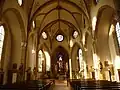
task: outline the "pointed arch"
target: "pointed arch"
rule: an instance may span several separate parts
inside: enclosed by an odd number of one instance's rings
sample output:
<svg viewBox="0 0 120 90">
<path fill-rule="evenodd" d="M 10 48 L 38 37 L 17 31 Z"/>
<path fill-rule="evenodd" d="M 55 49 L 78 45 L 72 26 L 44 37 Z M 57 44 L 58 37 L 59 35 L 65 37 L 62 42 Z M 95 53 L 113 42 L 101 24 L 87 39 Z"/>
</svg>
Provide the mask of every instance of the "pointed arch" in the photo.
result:
<svg viewBox="0 0 120 90">
<path fill-rule="evenodd" d="M 80 45 L 76 42 L 76 44 L 75 42 L 72 48 L 72 53 L 71 51 L 72 57 L 71 55 L 72 59 L 71 61 L 72 63 L 72 69 L 74 73 L 75 73 L 75 72 L 80 70 L 79 65 L 79 49 L 82 49 Z M 74 78 L 75 78 L 75 77 L 74 76 Z"/>
<path fill-rule="evenodd" d="M 113 15 L 115 14 L 115 10 L 111 7 L 107 5 L 106 5 L 104 6 L 103 6 L 98 10 L 97 19 L 96 27 L 95 32 L 95 36 L 96 44 L 95 42 L 96 46 L 96 51 L 99 58 L 100 56 L 100 59 L 102 63 L 106 60 L 109 59 L 111 61 L 110 51 L 109 46 L 109 41 L 108 43 L 109 39 L 108 41 L 109 37 L 109 32 L 112 20 L 113 20 Z"/>
<path fill-rule="evenodd" d="M 6 16 L 5 16 L 7 12 L 11 12 L 10 11 L 14 13 L 16 16 L 19 23 L 22 35 L 22 41 L 26 41 L 26 37 L 25 28 L 24 22 L 20 12 L 16 9 L 14 8 L 9 8 L 5 10 L 2 14 L 2 18 L 6 18 Z"/>
</svg>

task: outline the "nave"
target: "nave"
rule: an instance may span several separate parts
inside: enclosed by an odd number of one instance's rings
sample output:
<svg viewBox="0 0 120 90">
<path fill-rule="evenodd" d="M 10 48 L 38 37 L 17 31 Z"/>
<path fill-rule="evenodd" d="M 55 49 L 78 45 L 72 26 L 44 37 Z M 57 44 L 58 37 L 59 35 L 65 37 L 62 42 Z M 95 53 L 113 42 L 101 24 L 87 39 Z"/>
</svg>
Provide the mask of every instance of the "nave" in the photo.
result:
<svg viewBox="0 0 120 90">
<path fill-rule="evenodd" d="M 75 90 L 84 89 L 93 89 L 91 90 L 100 89 L 119 89 L 120 77 L 120 4 L 119 0 L 0 0 L 0 88 L 8 89 L 17 89 L 21 90 L 28 89 L 37 89 L 46 90 L 50 89 L 55 90 L 63 89 L 68 90 L 71 88 Z M 66 80 L 67 82 L 68 85 L 66 85 Z"/>
<path fill-rule="evenodd" d="M 55 80 L 55 82 L 54 86 L 49 89 L 51 90 L 72 90 L 72 88 L 67 84 L 67 80 Z"/>
</svg>

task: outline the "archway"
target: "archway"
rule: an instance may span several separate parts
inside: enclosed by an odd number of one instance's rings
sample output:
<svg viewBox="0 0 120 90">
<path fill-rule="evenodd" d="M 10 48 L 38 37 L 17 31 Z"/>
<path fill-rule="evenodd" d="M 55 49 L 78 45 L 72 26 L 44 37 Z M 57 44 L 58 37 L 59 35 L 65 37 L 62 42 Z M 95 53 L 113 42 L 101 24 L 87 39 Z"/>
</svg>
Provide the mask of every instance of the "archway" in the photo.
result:
<svg viewBox="0 0 120 90">
<path fill-rule="evenodd" d="M 2 13 L 3 15 L 1 19 L 2 20 L 5 27 L 5 40 L 3 49 L 4 53 L 3 51 L 2 64 L 3 62 L 2 66 L 4 73 L 5 71 L 4 76 L 4 83 L 6 83 L 7 82 L 8 70 L 10 70 L 14 68 L 14 64 L 16 69 L 19 68 L 20 64 L 20 63 L 24 63 L 25 59 L 25 51 L 26 45 L 25 43 L 26 39 L 25 28 L 22 17 L 20 13 L 17 9 L 11 8 L 9 9 L 7 9 Z"/>
<path fill-rule="evenodd" d="M 95 41 L 96 45 L 97 60 L 98 64 L 99 62 L 100 61 L 103 65 L 104 63 L 104 68 L 107 68 L 108 62 L 111 62 L 110 48 L 108 47 L 110 46 L 109 43 L 109 31 L 111 23 L 113 18 L 112 18 L 114 14 L 114 9 L 108 6 L 104 6 L 100 8 L 98 14 L 97 26 L 96 27 L 95 35 L 96 43 Z M 102 78 L 106 80 L 110 80 L 110 77 L 106 74 L 101 77 L 102 80 Z M 108 69 L 107 71 L 104 71 L 104 73 L 108 73 Z M 102 71 L 101 73 L 103 74 Z M 109 13 L 109 17 L 108 15 Z M 98 66 L 97 68 L 99 68 Z"/>
<path fill-rule="evenodd" d="M 98 13 L 98 17 L 97 26 L 95 33 L 97 41 L 96 44 L 97 48 L 96 46 L 97 50 L 97 53 L 100 58 L 102 61 L 103 63 L 106 59 L 110 60 L 110 54 L 108 41 L 109 33 L 109 29 L 111 24 L 113 13 L 114 13 L 112 8 L 107 6 L 105 6 L 101 8 L 100 9 Z M 109 13 L 109 17 L 108 15 Z"/>
<path fill-rule="evenodd" d="M 69 65 L 68 67 L 69 62 L 67 61 L 69 61 L 69 57 L 68 53 L 63 47 L 59 46 L 58 46 L 52 54 L 51 65 L 51 69 L 52 71 L 54 76 L 57 76 L 54 78 L 59 78 L 59 76 L 64 75 L 65 75 L 69 76 L 69 70 L 68 69 Z"/>
<path fill-rule="evenodd" d="M 72 55 L 72 78 L 77 79 L 78 79 L 86 78 L 85 74 L 86 76 L 86 71 L 85 66 L 86 68 L 86 63 L 83 58 L 83 51 L 81 47 L 78 43 L 75 43 L 72 49 L 72 53 L 71 51 Z"/>
<path fill-rule="evenodd" d="M 13 64 L 17 64 L 18 67 L 20 64 L 20 63 L 24 63 L 25 58 L 24 53 L 25 55 L 25 47 L 26 47 L 25 43 L 26 39 L 25 28 L 23 20 L 21 15 L 19 11 L 13 8 L 11 8 L 6 10 L 3 12 L 4 17 L 3 15 L 2 19 L 3 18 L 4 21 L 5 19 L 5 23 L 8 27 L 10 31 L 9 32 L 6 30 L 9 35 L 10 33 L 10 45 L 8 45 L 8 49 L 9 48 L 10 48 L 9 53 L 10 51 L 10 55 L 8 57 L 10 56 L 10 61 L 11 59 L 9 66 L 8 64 L 9 68 L 9 69 L 13 67 L 12 66 Z M 6 48 L 7 46 L 7 45 L 5 46 Z"/>
</svg>

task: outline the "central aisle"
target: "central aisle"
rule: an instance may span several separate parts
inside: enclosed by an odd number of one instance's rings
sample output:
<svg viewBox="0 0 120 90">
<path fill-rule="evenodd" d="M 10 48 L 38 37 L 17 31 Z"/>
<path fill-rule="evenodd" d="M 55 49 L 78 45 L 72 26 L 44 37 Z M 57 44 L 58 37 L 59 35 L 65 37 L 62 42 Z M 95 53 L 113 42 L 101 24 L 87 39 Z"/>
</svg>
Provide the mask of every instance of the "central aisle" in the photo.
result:
<svg viewBox="0 0 120 90">
<path fill-rule="evenodd" d="M 67 87 L 67 81 L 65 80 L 55 80 L 55 84 L 52 89 L 53 90 L 72 90 L 69 85 Z"/>
</svg>

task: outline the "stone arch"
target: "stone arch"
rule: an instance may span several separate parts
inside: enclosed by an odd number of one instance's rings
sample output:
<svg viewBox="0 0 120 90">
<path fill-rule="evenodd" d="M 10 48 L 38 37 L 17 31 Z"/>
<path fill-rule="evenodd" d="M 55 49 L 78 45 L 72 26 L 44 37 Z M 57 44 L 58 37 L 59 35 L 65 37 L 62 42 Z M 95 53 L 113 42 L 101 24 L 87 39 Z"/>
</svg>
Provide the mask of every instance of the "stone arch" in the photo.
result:
<svg viewBox="0 0 120 90">
<path fill-rule="evenodd" d="M 26 41 L 26 38 L 25 27 L 22 17 L 20 13 L 17 9 L 13 8 L 9 8 L 2 13 L 2 17 L 4 18 L 4 15 L 9 11 L 13 12 L 16 16 L 19 23 L 22 35 L 22 41 Z"/>
<path fill-rule="evenodd" d="M 89 34 L 89 32 L 86 32 L 85 35 L 85 46 L 84 44 L 85 50 L 85 55 L 86 59 L 85 57 L 88 67 L 89 65 L 89 67 L 93 65 L 93 54 L 92 41 L 93 43 L 92 39 L 92 35 Z"/>
<path fill-rule="evenodd" d="M 66 69 L 66 64 L 67 62 L 67 67 L 69 67 L 69 54 L 67 50 L 63 47 L 59 45 L 52 53 L 51 64 L 51 68 L 54 67 L 56 67 L 54 66 L 59 64 L 57 63 L 59 60 L 59 56 L 61 55 L 62 56 L 62 60 L 64 64 L 63 63 L 63 68 Z M 55 71 L 56 68 L 53 68 L 52 71 L 54 75 L 55 73 L 56 69 Z M 64 73 L 65 75 L 65 70 Z M 59 68 L 57 68 L 57 69 L 58 69 Z M 69 70 L 68 71 L 69 73 Z"/>
<path fill-rule="evenodd" d="M 109 29 L 113 18 L 112 18 L 114 14 L 114 9 L 111 7 L 107 5 L 103 6 L 98 10 L 97 20 L 98 19 L 96 24 L 95 37 L 96 51 L 99 58 L 100 56 L 100 60 L 102 63 L 106 60 L 110 60 L 111 61 L 110 53 L 109 48 L 108 37 L 109 39 Z M 108 15 L 109 13 L 109 17 Z"/>
<path fill-rule="evenodd" d="M 79 70 L 79 66 L 78 55 L 79 49 L 82 49 L 83 51 L 82 45 L 81 47 L 78 43 L 74 43 L 73 48 L 72 46 L 71 57 L 71 61 L 72 65 L 71 63 L 72 67 L 72 71 L 75 72 Z"/>
<path fill-rule="evenodd" d="M 38 8 L 34 13 L 31 18 L 31 21 L 33 21 L 39 11 L 40 11 L 47 6 L 51 4 L 56 2 L 56 0 L 52 0 L 54 1 L 49 1 Z M 62 0 L 62 2 L 71 4 L 72 5 L 78 9 L 78 10 L 82 11 L 89 21 L 88 17 L 89 18 L 88 16 L 87 18 L 87 16 L 84 11 L 85 10 L 81 10 L 83 9 L 81 8 L 74 3 L 70 1 L 67 0 L 67 1 Z"/>
<path fill-rule="evenodd" d="M 39 52 L 39 50 L 42 50 L 44 56 L 44 60 L 45 60 L 44 63 L 43 67 L 44 67 L 44 71 L 47 71 L 47 68 L 50 68 L 49 70 L 51 69 L 51 53 L 50 50 L 46 43 L 44 43 L 40 46 L 40 48 L 38 48 L 38 50 L 37 50 Z M 36 59 L 37 61 L 36 61 L 36 66 L 38 64 L 38 56 L 37 59 Z M 47 55 L 50 55 L 47 57 Z M 46 55 L 46 53 L 48 54 Z M 47 61 L 48 59 L 49 61 Z M 37 53 L 37 54 L 39 54 Z M 48 57 L 50 57 L 48 58 Z M 48 62 L 49 62 L 49 63 Z M 37 66 L 38 67 L 38 66 Z"/>
<path fill-rule="evenodd" d="M 58 19 L 56 20 L 55 20 L 47 24 L 43 29 L 39 31 L 39 35 L 41 35 L 41 34 L 46 28 L 47 27 L 52 24 L 53 25 L 57 22 L 59 21 L 65 23 L 67 25 L 69 26 L 67 27 L 71 27 L 78 31 L 80 35 L 79 35 L 81 40 L 82 36 L 82 31 L 77 29 L 72 23 L 62 19 Z"/>
<path fill-rule="evenodd" d="M 68 55 L 69 57 L 69 54 L 67 50 L 62 46 L 60 46 L 56 47 L 56 48 L 52 53 L 52 58 L 56 52 L 60 50 L 62 52 L 65 52 L 65 56 Z M 62 51 L 62 50 L 63 50 L 64 51 Z M 56 59 L 55 58 L 55 60 L 56 60 Z"/>
<path fill-rule="evenodd" d="M 25 58 L 24 55 L 25 51 L 24 51 L 20 48 L 24 48 L 26 47 L 22 47 L 21 44 L 21 43 L 26 41 L 25 28 L 23 21 L 23 20 L 19 11 L 13 8 L 10 8 L 6 10 L 2 13 L 2 18 L 6 18 L 4 19 L 7 20 L 6 24 L 8 24 L 10 29 L 11 29 L 10 33 L 11 31 L 11 48 L 10 46 L 11 50 L 11 54 L 10 56 L 12 64 L 14 64 L 12 63 L 17 63 L 18 67 L 20 63 L 24 63 Z M 16 35 L 16 31 L 18 34 L 19 35 Z M 11 64 L 11 69 L 12 67 L 12 66 Z"/>
</svg>

